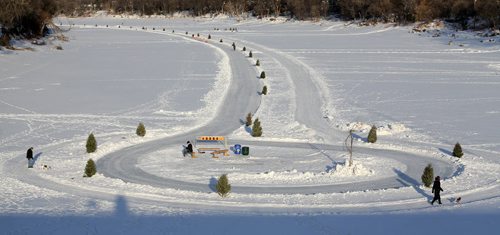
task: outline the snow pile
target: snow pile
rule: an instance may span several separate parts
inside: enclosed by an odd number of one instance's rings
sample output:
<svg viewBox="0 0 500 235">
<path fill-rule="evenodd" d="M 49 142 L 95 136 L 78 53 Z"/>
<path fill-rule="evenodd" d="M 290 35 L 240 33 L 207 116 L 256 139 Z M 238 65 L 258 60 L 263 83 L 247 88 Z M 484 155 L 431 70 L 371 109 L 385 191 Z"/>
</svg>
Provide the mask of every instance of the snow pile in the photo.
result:
<svg viewBox="0 0 500 235">
<path fill-rule="evenodd" d="M 386 123 L 379 125 L 375 125 L 377 128 L 377 135 L 393 135 L 395 134 L 404 132 L 409 130 L 404 124 L 398 123 Z M 344 131 L 354 130 L 356 132 L 364 133 L 368 133 L 372 126 L 372 124 L 360 122 L 351 122 L 343 125 L 340 125 L 339 128 Z"/>
<path fill-rule="evenodd" d="M 374 170 L 370 170 L 365 167 L 360 163 L 356 161 L 353 161 L 352 167 L 348 165 L 347 161 L 345 162 L 336 164 L 334 169 L 330 170 L 330 174 L 334 176 L 340 177 L 357 176 L 369 176 L 375 174 Z"/>
</svg>

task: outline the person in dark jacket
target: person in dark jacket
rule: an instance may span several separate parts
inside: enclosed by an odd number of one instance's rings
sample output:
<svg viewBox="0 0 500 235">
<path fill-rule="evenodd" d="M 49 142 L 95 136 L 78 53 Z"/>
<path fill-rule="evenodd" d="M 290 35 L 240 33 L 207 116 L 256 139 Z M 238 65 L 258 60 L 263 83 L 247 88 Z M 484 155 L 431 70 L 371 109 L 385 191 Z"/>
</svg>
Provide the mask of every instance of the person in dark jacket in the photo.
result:
<svg viewBox="0 0 500 235">
<path fill-rule="evenodd" d="M 27 151 L 26 158 L 27 156 L 28 162 L 28 168 L 33 168 L 33 147 L 30 147 Z"/>
<path fill-rule="evenodd" d="M 441 203 L 440 192 L 443 191 L 443 190 L 440 185 L 440 176 L 437 176 L 433 184 L 432 191 L 434 193 L 434 197 L 431 203 L 431 206 L 437 200 L 440 205 Z"/>
<path fill-rule="evenodd" d="M 187 155 L 188 154 L 192 156 L 193 151 L 193 147 L 191 143 L 189 142 L 191 141 L 187 141 L 187 145 L 188 144 L 186 148 Z"/>
</svg>

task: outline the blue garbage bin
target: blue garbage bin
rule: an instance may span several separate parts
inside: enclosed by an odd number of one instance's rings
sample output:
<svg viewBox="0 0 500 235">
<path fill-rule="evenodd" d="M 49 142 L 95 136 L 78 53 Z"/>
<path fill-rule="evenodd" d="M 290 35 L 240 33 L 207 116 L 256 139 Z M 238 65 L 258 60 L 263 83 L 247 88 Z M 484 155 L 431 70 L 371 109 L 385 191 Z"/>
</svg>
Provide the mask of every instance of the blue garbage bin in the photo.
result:
<svg viewBox="0 0 500 235">
<path fill-rule="evenodd" d="M 240 144 L 236 144 L 234 147 L 234 153 L 236 154 L 240 154 L 241 152 L 241 145 Z"/>
</svg>

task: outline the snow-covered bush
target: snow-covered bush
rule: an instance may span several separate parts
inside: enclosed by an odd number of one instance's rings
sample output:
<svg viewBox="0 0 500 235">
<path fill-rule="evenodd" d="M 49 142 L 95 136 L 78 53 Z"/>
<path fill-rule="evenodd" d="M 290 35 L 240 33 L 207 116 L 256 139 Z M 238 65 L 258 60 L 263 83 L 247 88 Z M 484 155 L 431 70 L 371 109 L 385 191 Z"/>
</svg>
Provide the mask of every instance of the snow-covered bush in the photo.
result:
<svg viewBox="0 0 500 235">
<path fill-rule="evenodd" d="M 87 140 L 86 145 L 86 149 L 87 153 L 92 153 L 96 151 L 97 149 L 97 143 L 95 138 L 92 132 L 88 137 Z"/>
<path fill-rule="evenodd" d="M 90 158 L 87 162 L 86 166 L 85 167 L 85 172 L 84 177 L 91 177 L 96 174 L 96 167 L 95 162 L 91 159 Z"/>
<path fill-rule="evenodd" d="M 431 164 L 428 164 L 426 168 L 425 168 L 422 176 L 421 177 L 422 181 L 426 187 L 430 187 L 433 181 L 434 175 L 433 168 Z"/>
<path fill-rule="evenodd" d="M 460 158 L 464 155 L 463 154 L 462 150 L 461 145 L 457 142 L 455 146 L 454 145 L 453 154 L 452 152 L 453 156 Z"/>
<path fill-rule="evenodd" d="M 141 124 L 140 122 L 136 130 L 136 134 L 139 136 L 144 137 L 146 133 L 146 130 L 144 125 L 141 121 Z"/>
<path fill-rule="evenodd" d="M 222 197 L 226 197 L 231 190 L 231 186 L 228 181 L 227 175 L 225 174 L 223 174 L 219 179 L 216 186 L 217 193 Z"/>
<path fill-rule="evenodd" d="M 368 135 L 367 140 L 370 143 L 375 143 L 377 140 L 377 129 L 375 125 L 373 125 L 370 130 Z"/>
</svg>

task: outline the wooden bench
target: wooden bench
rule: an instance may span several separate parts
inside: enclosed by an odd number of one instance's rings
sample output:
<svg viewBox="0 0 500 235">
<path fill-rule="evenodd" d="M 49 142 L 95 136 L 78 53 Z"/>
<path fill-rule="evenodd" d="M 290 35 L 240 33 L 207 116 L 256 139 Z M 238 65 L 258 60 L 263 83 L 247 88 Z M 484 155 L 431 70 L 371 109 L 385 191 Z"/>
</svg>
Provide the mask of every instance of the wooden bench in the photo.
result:
<svg viewBox="0 0 500 235">
<path fill-rule="evenodd" d="M 223 154 L 225 156 L 229 156 L 228 149 L 223 149 L 221 150 L 216 150 L 211 152 L 212 156 L 212 158 L 217 158 L 219 157 L 215 155 L 219 154 Z"/>
<path fill-rule="evenodd" d="M 225 156 L 229 156 L 229 151 L 228 149 L 214 148 L 198 148 L 197 151 L 202 154 L 208 151 L 212 154 L 212 158 L 218 158 L 217 154 L 223 154 Z"/>
<path fill-rule="evenodd" d="M 217 151 L 221 149 L 219 148 L 199 148 L 197 149 L 199 153 L 205 153 L 207 151 Z"/>
</svg>

